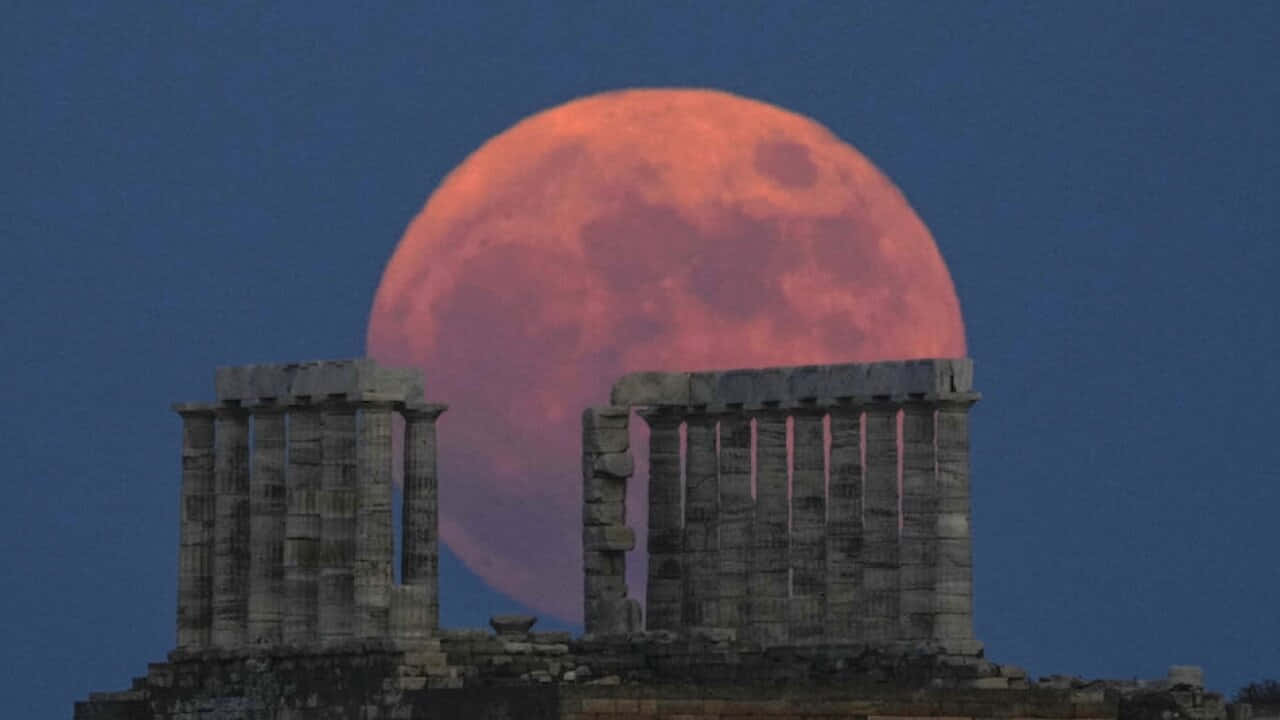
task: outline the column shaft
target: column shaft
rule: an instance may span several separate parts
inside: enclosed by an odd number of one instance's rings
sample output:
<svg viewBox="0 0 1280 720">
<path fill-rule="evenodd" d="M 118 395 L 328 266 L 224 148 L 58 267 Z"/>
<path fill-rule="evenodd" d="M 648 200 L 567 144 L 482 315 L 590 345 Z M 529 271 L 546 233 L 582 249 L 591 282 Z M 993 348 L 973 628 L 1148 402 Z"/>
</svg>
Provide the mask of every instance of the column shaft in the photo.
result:
<svg viewBox="0 0 1280 720">
<path fill-rule="evenodd" d="M 318 618 L 319 547 L 321 531 L 321 521 L 319 513 L 319 498 L 322 470 L 322 418 L 320 408 L 313 406 L 300 406 L 289 411 L 287 428 L 286 531 L 284 550 L 284 570 L 286 602 L 284 624 L 284 640 L 293 643 L 309 643 L 317 640 Z"/>
<path fill-rule="evenodd" d="M 904 405 L 902 427 L 903 474 L 902 479 L 902 525 L 899 548 L 901 566 L 900 581 L 900 620 L 903 639 L 915 643 L 929 642 L 933 634 L 933 602 L 937 553 L 937 538 L 938 488 L 935 467 L 934 440 L 934 406 L 920 402 L 911 402 Z"/>
<path fill-rule="evenodd" d="M 863 612 L 865 641 L 881 644 L 897 640 L 899 620 L 899 569 L 898 536 L 899 527 L 898 482 L 897 405 L 878 404 L 868 407 L 866 415 L 866 479 L 863 516 L 863 554 L 865 561 L 863 569 L 865 608 Z"/>
<path fill-rule="evenodd" d="M 181 649 L 198 650 L 209 647 L 212 618 L 212 566 L 215 520 L 214 415 L 211 409 L 189 410 L 179 409 L 183 424 L 180 524 L 180 549 L 178 574 L 177 645 Z"/>
<path fill-rule="evenodd" d="M 749 610 L 752 639 L 765 645 L 783 644 L 788 639 L 787 612 L 789 593 L 789 513 L 786 440 L 786 415 L 780 410 L 764 410 L 757 415 L 756 441 L 757 451 L 757 487 L 752 529 L 752 546 L 750 578 Z"/>
<path fill-rule="evenodd" d="M 825 474 L 823 412 L 815 409 L 797 409 L 793 415 L 794 441 L 792 483 L 790 561 L 792 572 L 792 593 L 789 612 L 790 637 L 794 643 L 820 642 L 823 637 L 826 586 L 825 539 Z"/>
<path fill-rule="evenodd" d="M 249 580 L 249 555 L 250 551 L 248 438 L 249 418 L 244 411 L 236 407 L 224 407 L 218 409 L 215 434 L 215 480 L 217 489 L 214 562 L 212 644 L 220 648 L 242 647 L 246 639 Z"/>
<path fill-rule="evenodd" d="M 679 426 L 683 418 L 680 414 L 656 409 L 639 413 L 649 426 L 648 555 L 645 629 L 677 631 L 681 626 L 682 581 L 682 498 Z"/>
<path fill-rule="evenodd" d="M 861 642 L 861 604 L 859 599 L 862 585 L 863 477 L 861 426 L 861 407 L 838 407 L 831 410 L 830 476 L 828 494 L 827 545 L 827 589 L 826 622 L 828 636 L 838 641 Z"/>
<path fill-rule="evenodd" d="M 355 597 L 355 633 L 357 638 L 382 638 L 388 635 L 393 551 L 391 473 L 392 464 L 391 443 L 391 406 L 379 403 L 366 403 L 362 407 L 358 424 L 357 454 L 358 460 L 358 502 L 354 573 Z"/>
<path fill-rule="evenodd" d="M 634 546 L 634 535 L 625 524 L 627 479 L 633 473 L 634 463 L 629 450 L 629 424 L 630 408 L 625 406 L 599 406 L 584 409 L 582 418 L 584 621 L 586 634 L 595 635 L 619 635 L 641 627 L 638 603 L 628 597 L 625 579 L 625 553 Z"/>
<path fill-rule="evenodd" d="M 973 651 L 977 645 L 973 630 L 972 554 L 970 532 L 971 503 L 970 495 L 968 411 L 971 401 L 942 403 L 937 414 L 936 442 L 937 448 L 938 513 L 936 518 L 937 558 L 934 580 L 934 599 L 933 640 L 955 652 Z"/>
<path fill-rule="evenodd" d="M 749 614 L 747 606 L 751 522 L 753 513 L 750 479 L 751 461 L 751 430 L 749 417 L 739 412 L 719 415 L 719 440 L 718 575 L 719 597 L 717 626 L 746 634 Z"/>
<path fill-rule="evenodd" d="M 684 569 L 682 623 L 685 628 L 713 627 L 718 619 L 718 491 L 715 419 L 704 413 L 694 413 L 686 418 L 686 443 L 687 447 L 684 542 Z"/>
<path fill-rule="evenodd" d="M 248 643 L 253 644 L 278 644 L 282 639 L 283 612 L 285 607 L 283 557 L 286 516 L 285 467 L 285 418 L 282 410 L 273 408 L 255 410 L 253 417 L 252 471 L 250 477 L 250 535 L 251 539 L 248 611 Z"/>
<path fill-rule="evenodd" d="M 355 591 L 354 578 L 357 500 L 356 465 L 356 408 L 350 405 L 335 402 L 324 409 L 321 434 L 321 472 L 319 498 L 320 531 L 317 600 L 318 636 L 323 643 L 338 643 L 353 638 Z"/>
<path fill-rule="evenodd" d="M 425 590 L 425 622 L 429 632 L 433 633 L 438 627 L 438 486 L 436 421 L 446 406 L 441 405 L 405 410 L 403 514 L 401 579 L 404 586 L 422 586 Z"/>
</svg>

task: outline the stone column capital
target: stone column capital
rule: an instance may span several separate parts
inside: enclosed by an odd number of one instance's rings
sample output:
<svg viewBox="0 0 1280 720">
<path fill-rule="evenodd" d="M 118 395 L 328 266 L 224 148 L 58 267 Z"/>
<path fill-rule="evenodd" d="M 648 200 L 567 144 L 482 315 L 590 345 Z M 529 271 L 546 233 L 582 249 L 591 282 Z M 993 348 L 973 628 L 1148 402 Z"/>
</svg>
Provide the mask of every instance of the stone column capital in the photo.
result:
<svg viewBox="0 0 1280 720">
<path fill-rule="evenodd" d="M 420 403 L 406 405 L 401 409 L 401 413 L 406 421 L 419 421 L 423 420 L 434 421 L 450 407 L 446 404 Z"/>
<path fill-rule="evenodd" d="M 661 426 L 670 427 L 676 426 L 683 422 L 689 413 L 684 408 L 671 406 L 649 406 L 636 408 L 636 414 L 652 428 Z"/>
<path fill-rule="evenodd" d="M 806 403 L 792 406 L 785 408 L 784 413 L 794 416 L 816 416 L 820 417 L 825 415 L 831 410 L 830 406 Z"/>
<path fill-rule="evenodd" d="M 170 408 L 177 414 L 185 418 L 214 417 L 216 413 L 217 405 L 208 403 L 173 403 Z"/>
<path fill-rule="evenodd" d="M 237 400 L 232 402 L 219 404 L 214 407 L 214 412 L 217 418 L 246 418 L 250 413 L 249 409 L 241 406 Z"/>
<path fill-rule="evenodd" d="M 981 399 L 981 393 L 970 392 L 969 393 L 955 394 L 937 397 L 928 401 L 939 409 L 946 410 L 957 410 L 966 411 Z"/>
</svg>

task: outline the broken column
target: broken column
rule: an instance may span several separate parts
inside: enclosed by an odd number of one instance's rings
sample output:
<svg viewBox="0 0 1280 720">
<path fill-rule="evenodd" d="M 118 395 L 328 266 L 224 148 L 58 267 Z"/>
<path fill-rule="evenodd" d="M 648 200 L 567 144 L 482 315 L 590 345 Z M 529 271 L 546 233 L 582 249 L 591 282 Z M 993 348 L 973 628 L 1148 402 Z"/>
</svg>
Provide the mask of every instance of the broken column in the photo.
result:
<svg viewBox="0 0 1280 720">
<path fill-rule="evenodd" d="M 182 420 L 182 459 L 180 522 L 180 549 L 178 574 L 177 647 L 186 650 L 200 650 L 209 647 L 212 622 L 213 578 L 212 574 L 215 524 L 215 415 L 211 406 L 190 404 L 174 405 Z"/>
<path fill-rule="evenodd" d="M 286 495 L 287 513 L 284 552 L 284 571 L 286 600 L 283 635 L 286 642 L 307 643 L 317 640 L 318 618 L 319 551 L 321 533 L 321 519 L 319 513 L 319 499 L 322 471 L 322 422 L 321 407 L 309 403 L 291 407 L 288 417 Z"/>
<path fill-rule="evenodd" d="M 959 653 L 975 652 L 979 646 L 973 632 L 972 553 L 970 531 L 971 508 L 969 466 L 969 409 L 977 401 L 977 394 L 971 394 L 941 400 L 938 405 L 936 427 L 938 506 L 936 519 L 937 559 L 934 578 L 933 621 L 933 640 L 947 649 Z"/>
<path fill-rule="evenodd" d="M 861 605 L 859 598 L 862 584 L 863 476 L 861 433 L 861 407 L 849 404 L 843 404 L 830 409 L 831 442 L 828 499 L 826 570 L 827 574 L 826 635 L 833 639 L 846 642 L 861 642 Z"/>
<path fill-rule="evenodd" d="M 865 421 L 866 464 L 864 498 L 862 555 L 863 559 L 864 638 L 867 642 L 878 644 L 892 642 L 898 639 L 899 613 L 899 564 L 898 541 L 899 519 L 897 426 L 898 406 L 887 401 L 877 401 L 867 406 Z"/>
<path fill-rule="evenodd" d="M 899 549 L 899 603 L 901 639 L 918 644 L 933 640 L 933 608 L 937 543 L 938 486 L 935 468 L 934 433 L 934 403 L 914 399 L 903 404 L 902 427 L 902 516 Z"/>
<path fill-rule="evenodd" d="M 790 547 L 790 563 L 792 571 L 792 587 L 788 621 L 791 640 L 796 643 L 818 642 L 823 639 L 826 589 L 825 540 L 825 479 L 823 409 L 803 407 L 793 410 L 793 457 Z"/>
<path fill-rule="evenodd" d="M 686 475 L 683 559 L 682 626 L 687 629 L 715 627 L 718 619 L 719 590 L 718 585 L 718 483 L 715 418 L 702 411 L 686 416 Z"/>
<path fill-rule="evenodd" d="M 264 404 L 253 408 L 253 440 L 250 482 L 250 535 L 251 539 L 248 608 L 248 644 L 278 644 L 282 638 L 283 615 L 285 605 L 283 567 L 286 513 L 285 462 L 285 421 L 284 408 L 273 404 Z"/>
<path fill-rule="evenodd" d="M 751 429 L 749 417 L 740 411 L 719 413 L 718 554 L 718 627 L 740 631 L 745 630 L 748 622 L 747 595 L 753 501 L 751 495 Z"/>
<path fill-rule="evenodd" d="M 752 544 L 749 601 L 749 634 L 755 641 L 765 645 L 779 645 L 788 639 L 789 569 L 789 513 L 785 410 L 766 409 L 756 414 L 756 468 L 757 484 L 755 507 L 752 525 Z"/>
<path fill-rule="evenodd" d="M 661 630 L 675 631 L 681 628 L 682 579 L 682 495 L 679 427 L 683 419 L 683 415 L 669 408 L 655 408 L 638 411 L 649 426 L 648 543 L 648 562 L 645 629 L 650 631 Z"/>
<path fill-rule="evenodd" d="M 429 635 L 438 628 L 438 570 L 439 566 L 437 445 L 436 421 L 448 406 L 440 404 L 409 405 L 402 412 L 405 421 L 404 438 L 404 470 L 401 585 L 422 588 L 423 612 L 422 620 Z M 413 594 L 399 596 L 412 599 Z"/>
<path fill-rule="evenodd" d="M 638 602 L 628 599 L 625 578 L 625 553 L 635 547 L 634 531 L 625 525 L 626 479 L 633 473 L 633 462 L 629 453 L 629 408 L 618 406 L 588 407 L 583 414 L 583 495 L 584 611 L 585 629 L 588 634 L 607 635 L 623 634 L 642 628 Z"/>
<path fill-rule="evenodd" d="M 392 494 L 391 485 L 392 459 L 391 431 L 392 403 L 379 401 L 361 402 L 357 430 L 356 450 L 358 473 L 354 576 L 354 634 L 356 638 L 378 638 L 386 636 L 389 628 L 390 598 L 393 576 Z"/>
<path fill-rule="evenodd" d="M 318 506 L 320 526 L 317 596 L 317 635 L 323 643 L 337 643 L 354 637 L 354 573 L 357 501 L 356 438 L 356 408 L 343 400 L 334 399 L 327 402 L 322 411 L 321 446 L 321 473 Z"/>
</svg>

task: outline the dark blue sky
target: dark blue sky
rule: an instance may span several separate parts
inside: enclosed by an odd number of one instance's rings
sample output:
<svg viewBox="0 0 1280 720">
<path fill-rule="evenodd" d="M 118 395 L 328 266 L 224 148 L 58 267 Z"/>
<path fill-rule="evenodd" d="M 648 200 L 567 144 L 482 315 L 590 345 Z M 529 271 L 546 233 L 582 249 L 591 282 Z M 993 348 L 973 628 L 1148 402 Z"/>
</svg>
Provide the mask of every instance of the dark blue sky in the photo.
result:
<svg viewBox="0 0 1280 720">
<path fill-rule="evenodd" d="M 1280 5 L 1273 3 L 750 3 L 426 3 L 416 10 L 353 10 L 348 3 L 60 3 L 21 0 L 7 4 L 0 37 L 0 381 L 10 411 L 0 416 L 4 490 L 0 521 L 0 693 L 13 717 L 66 717 L 88 690 L 120 687 L 173 646 L 179 427 L 169 402 L 210 397 L 213 365 L 361 355 L 372 291 L 404 227 L 445 174 L 485 140 L 531 113 L 588 93 L 627 86 L 709 86 L 767 101 L 814 118 L 863 151 L 901 187 L 936 237 L 958 287 L 983 395 L 973 425 L 977 629 L 990 657 L 1041 673 L 1157 677 L 1171 662 L 1204 664 L 1210 686 L 1225 690 L 1280 671 L 1280 441 L 1280 295 L 1278 111 L 1280 107 Z M 486 591 L 446 556 L 442 588 L 446 625 L 472 625 L 515 605 Z"/>
</svg>

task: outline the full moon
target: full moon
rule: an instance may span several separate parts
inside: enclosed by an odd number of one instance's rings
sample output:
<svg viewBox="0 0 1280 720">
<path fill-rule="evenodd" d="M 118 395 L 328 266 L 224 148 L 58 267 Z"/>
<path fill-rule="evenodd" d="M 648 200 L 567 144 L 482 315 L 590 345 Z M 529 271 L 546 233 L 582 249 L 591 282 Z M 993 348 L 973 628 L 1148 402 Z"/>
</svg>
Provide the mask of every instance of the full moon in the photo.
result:
<svg viewBox="0 0 1280 720">
<path fill-rule="evenodd" d="M 440 530 L 443 541 L 489 585 L 538 611 L 574 623 L 582 617 L 580 415 L 586 405 L 605 405 L 614 379 L 635 370 L 688 370 L 963 356 L 966 352 L 962 317 L 952 280 L 932 237 L 898 189 L 862 154 L 811 119 L 763 102 L 704 89 L 635 89 L 593 95 L 532 115 L 484 144 L 448 175 L 407 229 L 385 270 L 370 313 L 367 352 L 383 362 L 419 367 L 425 372 L 428 399 L 452 406 L 440 420 Z M 644 554 L 644 489 L 639 472 L 630 485 L 628 521 L 641 535 L 635 555 Z M 643 573 L 632 573 L 630 595 L 644 600 Z"/>
</svg>

